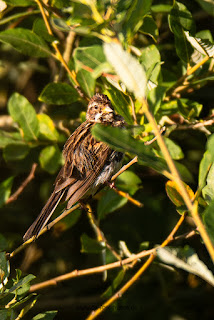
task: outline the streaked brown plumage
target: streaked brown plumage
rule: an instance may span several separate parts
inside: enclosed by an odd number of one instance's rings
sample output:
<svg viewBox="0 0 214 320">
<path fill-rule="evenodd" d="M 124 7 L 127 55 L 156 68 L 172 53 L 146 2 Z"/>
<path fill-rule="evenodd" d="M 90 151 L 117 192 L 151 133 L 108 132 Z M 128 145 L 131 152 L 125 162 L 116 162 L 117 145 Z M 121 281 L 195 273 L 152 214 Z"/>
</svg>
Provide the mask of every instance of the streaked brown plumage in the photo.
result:
<svg viewBox="0 0 214 320">
<path fill-rule="evenodd" d="M 112 176 L 119 168 L 123 157 L 122 153 L 112 150 L 103 142 L 98 141 L 91 135 L 91 129 L 95 123 L 100 123 L 118 127 L 123 127 L 125 123 L 122 117 L 115 114 L 110 101 L 106 95 L 100 94 L 96 94 L 90 101 L 88 107 L 86 117 L 86 121 L 79 126 L 68 139 L 64 146 L 63 153 L 65 162 L 56 179 L 54 190 L 40 214 L 24 235 L 24 242 L 33 236 L 37 236 L 47 223 L 58 204 L 64 198 L 67 203 L 67 208 L 69 208 L 81 199 L 95 193 L 99 186 L 110 180 Z"/>
</svg>

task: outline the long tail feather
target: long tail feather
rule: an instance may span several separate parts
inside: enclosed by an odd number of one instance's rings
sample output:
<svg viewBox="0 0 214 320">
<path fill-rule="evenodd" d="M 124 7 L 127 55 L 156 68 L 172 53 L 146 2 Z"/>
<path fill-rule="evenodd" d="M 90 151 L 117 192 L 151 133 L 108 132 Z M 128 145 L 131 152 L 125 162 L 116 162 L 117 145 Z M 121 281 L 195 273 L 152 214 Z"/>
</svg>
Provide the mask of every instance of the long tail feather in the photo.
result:
<svg viewBox="0 0 214 320">
<path fill-rule="evenodd" d="M 65 193 L 65 189 L 64 189 L 59 192 L 53 192 L 49 198 L 46 204 L 43 208 L 41 212 L 37 218 L 29 228 L 25 234 L 23 238 L 24 241 L 26 241 L 32 237 L 35 236 L 37 236 L 47 223 L 54 211 L 64 194 Z"/>
</svg>

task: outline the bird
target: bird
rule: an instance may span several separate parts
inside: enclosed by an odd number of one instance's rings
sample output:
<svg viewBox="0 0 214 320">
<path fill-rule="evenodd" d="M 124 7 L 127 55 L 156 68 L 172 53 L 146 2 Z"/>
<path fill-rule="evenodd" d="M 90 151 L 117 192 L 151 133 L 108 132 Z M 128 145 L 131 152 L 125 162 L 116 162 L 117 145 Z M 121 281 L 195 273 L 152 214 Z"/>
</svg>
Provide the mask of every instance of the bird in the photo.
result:
<svg viewBox="0 0 214 320">
<path fill-rule="evenodd" d="M 123 128 L 126 124 L 124 118 L 115 112 L 110 100 L 106 95 L 97 92 L 89 101 L 86 114 L 86 121 L 81 124 L 70 136 L 63 147 L 64 164 L 58 174 L 55 181 L 53 191 L 40 213 L 36 219 L 26 232 L 23 237 L 24 242 L 33 237 L 37 238 L 39 234 L 46 225 L 60 202 L 63 201 L 67 202 L 66 209 L 70 209 L 75 203 L 95 194 L 101 186 L 110 181 L 112 176 L 121 168 L 124 153 L 111 149 L 106 143 L 97 140 L 92 136 L 91 130 L 96 123 L 109 126 Z"/>
</svg>

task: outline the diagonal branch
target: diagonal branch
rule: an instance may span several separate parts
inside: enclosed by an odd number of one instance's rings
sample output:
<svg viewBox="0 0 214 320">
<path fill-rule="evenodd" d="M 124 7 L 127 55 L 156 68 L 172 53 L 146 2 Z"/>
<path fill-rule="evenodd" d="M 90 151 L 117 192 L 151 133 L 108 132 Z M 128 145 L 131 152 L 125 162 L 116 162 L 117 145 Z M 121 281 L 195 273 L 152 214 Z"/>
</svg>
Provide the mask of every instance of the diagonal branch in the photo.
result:
<svg viewBox="0 0 214 320">
<path fill-rule="evenodd" d="M 35 171 L 37 167 L 37 163 L 33 163 L 31 170 L 28 176 L 22 183 L 16 191 L 7 199 L 6 204 L 10 203 L 16 200 L 23 191 L 28 184 L 29 184 L 31 180 L 33 180 L 35 173 Z"/>
</svg>

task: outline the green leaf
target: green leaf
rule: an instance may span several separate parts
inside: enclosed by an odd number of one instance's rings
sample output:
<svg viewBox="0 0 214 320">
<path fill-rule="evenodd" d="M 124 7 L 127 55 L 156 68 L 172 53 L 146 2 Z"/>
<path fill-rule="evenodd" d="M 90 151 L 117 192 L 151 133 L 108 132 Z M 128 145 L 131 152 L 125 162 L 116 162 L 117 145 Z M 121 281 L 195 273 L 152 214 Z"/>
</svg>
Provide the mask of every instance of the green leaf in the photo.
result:
<svg viewBox="0 0 214 320">
<path fill-rule="evenodd" d="M 205 11 L 209 14 L 214 16 L 214 4 L 213 0 L 196 0 Z"/>
<path fill-rule="evenodd" d="M 101 140 L 105 142 L 113 148 L 118 150 L 122 152 L 129 152 L 133 154 L 138 155 L 140 164 L 145 165 L 151 167 L 157 171 L 162 172 L 167 169 L 167 167 L 164 160 L 156 157 L 151 148 L 151 146 L 145 146 L 143 142 L 139 140 L 135 140 L 126 129 L 115 128 L 103 126 L 97 123 L 92 129 L 92 133 L 96 139 Z"/>
<path fill-rule="evenodd" d="M 11 193 L 11 190 L 13 182 L 14 177 L 9 177 L 9 178 L 3 181 L 0 185 L 0 207 L 1 207 L 5 204 Z"/>
<path fill-rule="evenodd" d="M 195 27 L 194 22 L 194 21 L 191 14 L 183 4 L 175 1 L 174 5 L 171 11 L 170 10 L 169 21 L 169 26 L 172 32 L 174 33 L 175 37 L 175 41 L 176 51 L 180 59 L 181 59 L 185 62 L 189 62 L 192 51 L 192 49 L 189 43 L 186 38 L 184 31 L 189 31 L 194 32 Z"/>
<path fill-rule="evenodd" d="M 23 7 L 35 5 L 35 2 L 31 0 L 5 0 L 3 1 L 9 5 L 16 7 L 17 6 Z"/>
<path fill-rule="evenodd" d="M 157 13 L 169 13 L 171 11 L 172 7 L 172 5 L 168 4 L 155 4 L 157 5 L 152 5 L 151 10 L 152 12 Z"/>
<path fill-rule="evenodd" d="M 49 104 L 61 105 L 66 104 L 70 104 L 75 101 L 79 98 L 79 96 L 76 90 L 71 86 L 65 83 L 49 83 L 43 90 L 39 97 L 39 100 Z"/>
<path fill-rule="evenodd" d="M 186 99 L 179 99 L 177 100 L 179 113 L 185 118 L 190 119 L 194 118 L 199 116 L 201 111 L 203 107 L 203 105 L 195 101 L 193 101 Z"/>
<path fill-rule="evenodd" d="M 141 179 L 133 172 L 129 170 L 127 170 L 124 172 L 117 178 L 116 183 L 117 188 L 122 191 L 127 192 L 131 195 L 134 195 L 137 190 L 139 189 L 139 185 L 141 184 Z"/>
<path fill-rule="evenodd" d="M 94 95 L 95 87 L 95 80 L 92 75 L 92 73 L 83 69 L 80 69 L 77 74 L 77 80 L 80 85 L 81 89 L 85 92 L 88 97 L 92 97 Z"/>
<path fill-rule="evenodd" d="M 0 251 L 6 250 L 8 246 L 8 243 L 5 237 L 1 234 L 0 235 Z M 1 186 L 0 188 L 0 194 L 1 192 Z"/>
<path fill-rule="evenodd" d="M 126 272 L 125 269 L 123 269 L 119 271 L 117 275 L 114 279 L 112 283 L 105 291 L 102 295 L 102 298 L 107 298 L 111 297 L 114 293 L 115 291 L 122 282 L 124 278 Z"/>
<path fill-rule="evenodd" d="M 152 37 L 154 41 L 157 41 L 158 35 L 159 37 L 159 32 L 155 21 L 154 20 L 152 16 L 148 15 L 149 16 L 145 16 L 143 20 L 143 24 L 140 30 L 143 33 L 148 35 Z"/>
<path fill-rule="evenodd" d="M 27 285 L 28 285 L 28 289 L 29 288 L 29 284 L 32 280 L 36 278 L 34 275 L 30 274 L 29 274 L 23 278 L 16 283 L 7 291 L 10 293 L 17 293 L 17 289 L 18 291 L 21 287 L 21 289 Z"/>
<path fill-rule="evenodd" d="M 35 34 L 31 31 L 23 28 L 18 28 L 14 29 L 11 29 L 0 32 L 0 41 L 4 42 L 9 44 L 17 50 L 22 53 L 33 57 L 48 57 L 52 54 L 48 47 L 42 38 Z"/>
<path fill-rule="evenodd" d="M 45 311 L 47 312 L 41 313 L 33 317 L 32 320 L 50 320 L 54 319 L 57 314 L 58 311 Z"/>
<path fill-rule="evenodd" d="M 111 101 L 113 106 L 117 113 L 124 117 L 125 121 L 129 124 L 133 124 L 133 119 L 130 110 L 130 100 L 125 94 L 118 90 L 112 87 L 105 91 L 104 92 L 109 98 Z"/>
<path fill-rule="evenodd" d="M 49 42 L 52 42 L 57 39 L 52 35 L 49 34 L 47 30 L 46 26 L 43 19 L 42 18 L 39 18 L 35 19 L 35 20 L 33 24 L 33 32 L 39 36 L 40 36 L 45 40 Z"/>
<path fill-rule="evenodd" d="M 171 139 L 167 138 L 164 137 L 164 140 L 171 156 L 173 160 L 179 160 L 184 158 L 184 154 L 183 154 L 182 150 L 179 145 L 178 145 L 173 141 Z"/>
<path fill-rule="evenodd" d="M 106 62 L 106 59 L 103 50 L 102 46 L 98 45 L 93 45 L 89 47 L 80 47 L 74 50 L 74 56 L 75 66 L 77 70 L 77 71 L 84 68 L 84 66 L 86 66 L 90 68 L 92 72 L 94 70 L 101 65 L 101 64 Z"/>
<path fill-rule="evenodd" d="M 156 46 L 154 45 L 150 45 L 143 49 L 142 53 L 139 59 L 144 68 L 146 72 L 147 80 L 150 80 L 154 82 L 155 83 L 157 83 L 157 79 L 159 75 L 161 67 L 160 65 L 161 61 L 161 58 L 160 53 Z"/>
<path fill-rule="evenodd" d="M 128 200 L 126 198 L 122 197 L 110 189 L 103 193 L 102 197 L 101 198 L 98 203 L 97 211 L 98 213 L 98 217 L 100 220 L 104 218 L 109 213 L 113 212 L 126 204 Z"/>
<path fill-rule="evenodd" d="M 206 229 L 211 240 L 214 245 L 214 198 L 212 198 L 212 200 L 206 208 L 203 214 L 203 219 Z"/>
<path fill-rule="evenodd" d="M 43 149 L 40 154 L 39 159 L 40 164 L 43 169 L 51 174 L 54 174 L 59 168 L 62 163 L 62 156 L 60 151 L 57 145 L 51 145 L 53 146 L 48 146 Z"/>
<path fill-rule="evenodd" d="M 38 119 L 37 119 L 35 110 L 33 107 L 26 98 L 18 93 L 14 93 L 10 98 L 8 102 L 8 106 L 9 112 L 14 121 L 18 123 L 24 134 L 24 139 L 28 141 L 33 140 L 37 140 L 37 137 L 39 129 Z"/>
<path fill-rule="evenodd" d="M 87 236 L 87 234 L 83 234 L 81 237 L 81 252 L 86 253 L 101 253 L 103 251 L 104 247 L 101 242 L 98 241 Z"/>
<path fill-rule="evenodd" d="M 206 183 L 206 178 L 209 171 L 214 161 L 214 134 L 212 134 L 208 139 L 206 146 L 206 150 L 200 163 L 199 170 L 199 179 L 198 183 L 200 191 L 205 185 Z"/>
<path fill-rule="evenodd" d="M 5 285 L 7 283 L 10 272 L 10 265 L 5 253 L 6 252 L 0 252 L 0 289 L 2 288 L 3 284 Z"/>
<path fill-rule="evenodd" d="M 17 134 L 10 133 L 2 130 L 0 130 L 0 148 L 3 148 L 7 146 L 8 144 L 15 143 L 18 141 L 19 141 L 17 136 Z M 21 136 L 18 137 L 21 139 Z"/>
<path fill-rule="evenodd" d="M 212 162 L 212 164 L 207 175 L 206 180 L 206 185 L 202 190 L 202 194 L 204 198 L 207 202 L 209 202 L 214 199 L 214 165 Z"/>
<path fill-rule="evenodd" d="M 44 114 L 38 114 L 37 117 L 39 121 L 39 134 L 38 138 L 43 140 L 47 140 L 56 141 L 59 139 L 59 134 L 56 129 L 54 123 L 50 117 L 48 115 Z"/>
<path fill-rule="evenodd" d="M 169 24 L 171 31 L 177 35 L 179 38 L 181 35 L 179 31 L 180 29 L 178 26 L 187 31 L 193 31 L 194 33 L 195 27 L 194 21 L 191 14 L 191 13 L 186 7 L 185 5 L 179 2 L 175 1 L 174 0 L 174 4 L 171 11 L 170 10 L 169 20 Z"/>
<path fill-rule="evenodd" d="M 104 51 L 106 55 L 107 59 L 112 65 L 117 73 L 120 77 L 121 81 L 125 84 L 128 89 L 135 94 L 136 98 L 142 99 L 145 97 L 146 83 L 147 85 L 146 75 L 144 70 L 137 59 L 135 58 L 129 53 L 123 50 L 122 46 L 120 44 L 111 42 L 113 43 L 104 43 Z"/>
<path fill-rule="evenodd" d="M 148 99 L 148 103 L 152 112 L 155 114 L 158 113 L 160 107 L 163 100 L 164 99 L 167 88 L 163 86 L 160 85 L 154 88 L 153 88 L 149 91 L 147 99 Z"/>
<path fill-rule="evenodd" d="M 130 8 L 126 14 L 125 21 L 123 25 L 123 29 L 129 42 L 131 40 L 135 34 L 143 24 L 143 19 L 144 17 L 150 9 L 152 1 L 152 0 L 143 1 L 141 0 L 135 0 L 134 2 L 133 0 Z"/>
<path fill-rule="evenodd" d="M 20 142 L 16 142 L 18 143 L 13 143 L 9 144 L 4 148 L 3 155 L 5 160 L 8 161 L 18 161 L 22 160 L 26 157 L 30 150 L 29 144 L 28 146 L 27 144 Z"/>
<path fill-rule="evenodd" d="M 169 180 L 166 184 L 166 191 L 168 196 L 173 203 L 178 207 L 185 205 L 185 203 L 182 196 L 180 192 L 180 189 L 176 182 L 174 181 Z M 192 201 L 194 198 L 194 193 L 193 191 L 188 185 L 183 182 L 183 185 L 186 191 L 189 196 L 189 197 Z"/>
</svg>

